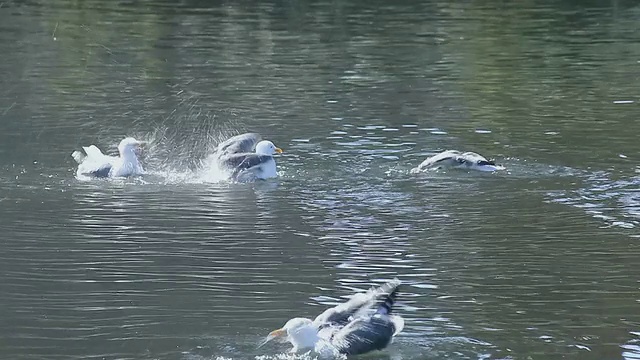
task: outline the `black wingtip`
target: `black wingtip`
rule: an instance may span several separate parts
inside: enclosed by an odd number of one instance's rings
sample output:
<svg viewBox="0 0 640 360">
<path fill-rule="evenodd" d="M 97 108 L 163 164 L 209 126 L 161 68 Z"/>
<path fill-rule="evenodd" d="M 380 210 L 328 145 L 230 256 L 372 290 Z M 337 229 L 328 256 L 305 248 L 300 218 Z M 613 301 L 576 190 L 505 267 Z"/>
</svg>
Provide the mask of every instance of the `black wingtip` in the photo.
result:
<svg viewBox="0 0 640 360">
<path fill-rule="evenodd" d="M 400 287 L 400 283 L 394 285 L 393 289 L 390 293 L 386 295 L 383 301 L 379 306 L 377 313 L 384 314 L 388 315 L 391 314 L 393 306 L 397 298 L 399 291 Z"/>
<path fill-rule="evenodd" d="M 487 165 L 496 166 L 496 165 L 495 161 L 487 160 L 481 160 L 480 162 L 479 160 L 477 164 L 480 166 L 485 166 Z"/>
</svg>

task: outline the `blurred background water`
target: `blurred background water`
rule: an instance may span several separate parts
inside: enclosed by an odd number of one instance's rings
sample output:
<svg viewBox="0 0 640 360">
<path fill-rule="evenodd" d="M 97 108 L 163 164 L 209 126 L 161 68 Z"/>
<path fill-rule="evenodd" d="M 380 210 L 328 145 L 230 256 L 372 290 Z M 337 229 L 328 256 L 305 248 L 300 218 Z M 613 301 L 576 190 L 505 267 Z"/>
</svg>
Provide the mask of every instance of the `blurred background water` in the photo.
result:
<svg viewBox="0 0 640 360">
<path fill-rule="evenodd" d="M 398 276 L 405 283 L 396 312 L 406 319 L 406 329 L 386 351 L 368 356 L 375 359 L 640 358 L 638 236 L 640 205 L 638 158 L 639 3 L 632 1 L 395 1 L 112 1 L 31 0 L 0 2 L 1 89 L 0 100 L 0 358 L 12 359 L 270 359 L 285 351 L 286 347 L 255 348 L 258 340 L 293 316 L 312 316 L 356 291 Z M 257 131 L 286 151 L 277 158 L 280 176 L 276 180 L 243 185 L 221 181 L 206 159 L 219 140 L 244 131 Z M 149 174 L 141 179 L 85 182 L 76 180 L 72 151 L 93 143 L 113 154 L 116 144 L 126 135 L 151 141 L 145 160 Z M 428 155 L 450 148 L 480 152 L 509 168 L 495 175 L 451 171 L 414 175 L 408 172 Z"/>
</svg>

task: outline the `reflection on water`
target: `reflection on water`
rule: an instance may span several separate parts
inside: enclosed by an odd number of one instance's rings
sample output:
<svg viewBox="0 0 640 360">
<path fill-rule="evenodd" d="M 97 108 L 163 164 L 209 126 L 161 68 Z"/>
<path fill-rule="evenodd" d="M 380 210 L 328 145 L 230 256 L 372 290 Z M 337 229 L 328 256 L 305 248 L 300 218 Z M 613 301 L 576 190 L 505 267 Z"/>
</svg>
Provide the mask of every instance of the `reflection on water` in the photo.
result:
<svg viewBox="0 0 640 360">
<path fill-rule="evenodd" d="M 56 0 L 0 3 L 0 48 L 6 50 L 0 66 L 6 85 L 0 92 L 0 239 L 0 309 L 1 358 L 120 359 L 248 359 L 295 358 L 277 348 L 256 349 L 259 339 L 291 316 L 313 316 L 358 290 L 398 276 L 404 283 L 397 309 L 407 322 L 404 330 L 388 350 L 368 356 L 375 359 L 455 359 L 546 357 L 637 358 L 638 305 L 637 228 L 638 224 L 636 112 L 637 6 L 621 2 L 528 4 L 427 2 L 388 4 L 343 2 L 227 3 L 144 1 L 139 3 L 71 2 Z M 219 140 L 243 131 L 256 131 L 285 149 L 278 161 L 279 179 L 245 184 L 223 181 L 208 157 Z M 108 152 L 126 135 L 150 141 L 143 178 L 78 182 L 70 152 L 92 142 Z M 507 170 L 493 175 L 446 170 L 412 175 L 410 170 L 431 154 L 448 149 L 480 152 L 506 166 Z"/>
</svg>

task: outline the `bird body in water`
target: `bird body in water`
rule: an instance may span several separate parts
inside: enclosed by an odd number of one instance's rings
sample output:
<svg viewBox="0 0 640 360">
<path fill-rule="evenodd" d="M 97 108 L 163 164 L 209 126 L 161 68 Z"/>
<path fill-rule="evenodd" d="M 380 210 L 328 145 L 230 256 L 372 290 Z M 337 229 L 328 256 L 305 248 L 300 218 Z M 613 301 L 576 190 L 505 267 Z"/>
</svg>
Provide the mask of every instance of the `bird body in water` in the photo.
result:
<svg viewBox="0 0 640 360">
<path fill-rule="evenodd" d="M 417 173 L 428 170 L 437 169 L 444 169 L 455 168 L 473 170 L 488 172 L 492 172 L 505 169 L 504 167 L 496 164 L 495 162 L 487 159 L 481 155 L 473 152 L 462 152 L 455 150 L 447 150 L 425 159 L 421 164 L 411 170 L 412 173 Z"/>
<path fill-rule="evenodd" d="M 282 153 L 282 149 L 278 148 L 271 141 L 261 140 L 260 134 L 252 133 L 247 133 L 235 136 L 218 145 L 216 152 L 217 160 L 220 167 L 229 172 L 231 179 L 238 181 L 244 181 L 254 179 L 267 179 L 277 177 L 277 170 L 274 155 Z"/>
<path fill-rule="evenodd" d="M 313 351 L 322 355 L 358 355 L 386 348 L 392 340 L 404 327 L 404 319 L 391 313 L 399 290 L 400 281 L 395 279 L 364 293 L 357 293 L 350 300 L 335 307 L 327 309 L 313 320 L 306 318 L 294 318 L 290 320 L 281 328 L 271 332 L 262 345 L 274 339 L 290 342 L 293 346 L 292 352 L 300 352 Z"/>
<path fill-rule="evenodd" d="M 139 160 L 138 156 L 141 152 L 141 147 L 146 143 L 131 137 L 127 137 L 120 142 L 118 146 L 119 156 L 113 156 L 105 155 L 97 146 L 93 145 L 87 147 L 83 147 L 84 154 L 80 151 L 73 151 L 72 156 L 78 164 L 77 175 L 81 176 L 101 178 L 114 177 L 126 177 L 144 174 L 144 170 Z"/>
</svg>

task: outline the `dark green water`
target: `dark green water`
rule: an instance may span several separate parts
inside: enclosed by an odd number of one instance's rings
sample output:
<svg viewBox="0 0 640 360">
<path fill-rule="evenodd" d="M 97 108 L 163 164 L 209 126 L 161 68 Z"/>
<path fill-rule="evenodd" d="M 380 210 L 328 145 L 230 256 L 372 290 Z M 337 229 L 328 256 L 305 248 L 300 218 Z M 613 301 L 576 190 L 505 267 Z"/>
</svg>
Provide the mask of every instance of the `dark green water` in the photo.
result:
<svg viewBox="0 0 640 360">
<path fill-rule="evenodd" d="M 355 291 L 397 276 L 405 283 L 396 312 L 406 320 L 405 330 L 386 351 L 365 357 L 369 359 L 640 359 L 639 235 L 640 205 L 638 86 L 640 70 L 639 3 L 631 1 L 523 1 L 512 4 L 499 1 L 452 2 L 446 1 L 276 1 L 5 1 L 0 4 L 0 246 L 0 359 L 273 359 L 287 347 L 255 348 L 261 338 L 293 316 L 312 316 Z M 278 159 L 279 179 L 252 184 L 221 183 L 203 161 L 220 138 L 243 131 L 256 131 L 286 150 Z M 71 151 L 92 143 L 110 152 L 125 134 L 152 141 L 145 160 L 149 174 L 138 180 L 85 182 L 76 180 Z M 408 172 L 430 154 L 449 148 L 481 152 L 508 167 L 499 175 L 447 172 L 413 175 Z"/>
</svg>

